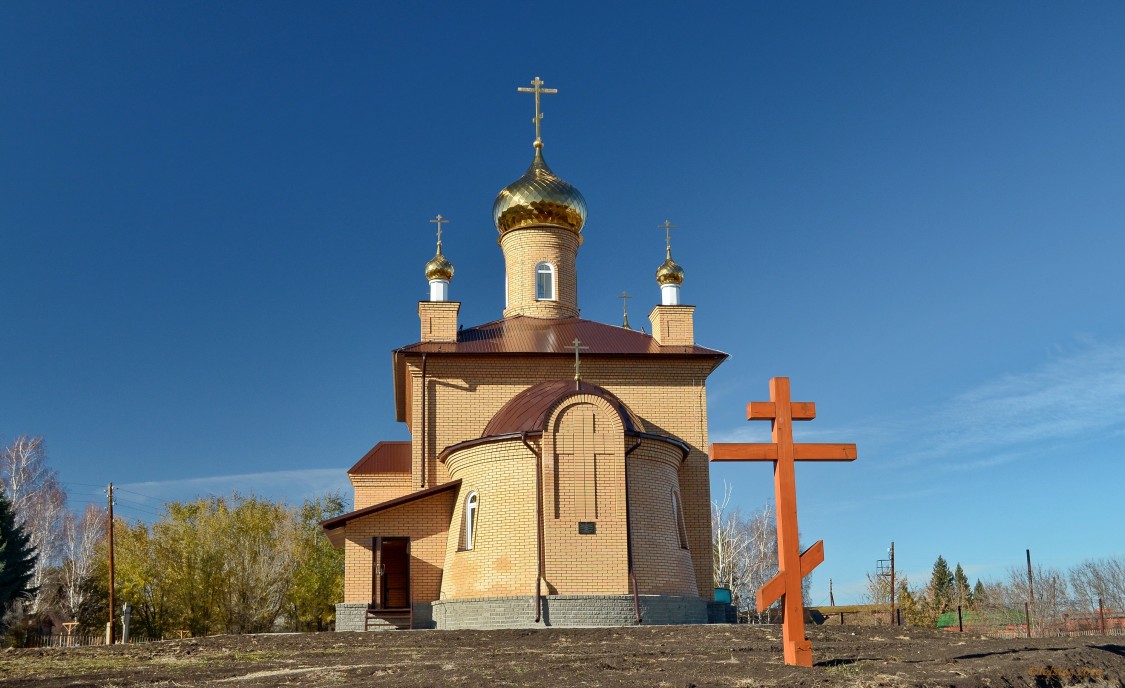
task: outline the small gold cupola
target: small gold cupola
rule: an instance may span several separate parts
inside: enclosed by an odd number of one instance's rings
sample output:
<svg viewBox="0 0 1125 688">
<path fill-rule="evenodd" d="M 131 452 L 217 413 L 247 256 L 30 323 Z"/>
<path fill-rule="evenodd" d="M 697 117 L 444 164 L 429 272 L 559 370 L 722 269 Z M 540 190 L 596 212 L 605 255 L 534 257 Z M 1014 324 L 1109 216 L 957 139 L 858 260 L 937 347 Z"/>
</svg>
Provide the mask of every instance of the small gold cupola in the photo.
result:
<svg viewBox="0 0 1125 688">
<path fill-rule="evenodd" d="M 659 267 L 655 273 L 656 281 L 661 286 L 662 305 L 679 305 L 679 291 L 684 279 L 684 270 L 672 258 L 670 243 L 670 230 L 678 227 L 670 224 L 668 219 L 659 228 L 664 229 L 666 234 L 666 259 Z"/>
<path fill-rule="evenodd" d="M 665 230 L 666 246 L 666 259 L 656 271 L 656 279 L 661 289 L 661 303 L 653 308 L 649 315 L 653 337 L 660 346 L 692 346 L 694 342 L 694 306 L 682 305 L 680 299 L 680 290 L 684 277 L 684 270 L 672 259 L 670 243 L 670 230 L 677 228 L 667 220 L 659 228 Z"/>
<path fill-rule="evenodd" d="M 684 271 L 672 258 L 669 246 L 666 253 L 666 259 L 656 271 L 656 279 L 659 285 L 663 286 L 668 285 L 681 285 L 684 279 Z"/>
<path fill-rule="evenodd" d="M 440 214 L 429 222 L 437 224 L 437 243 L 435 255 L 431 260 L 427 262 L 424 268 L 425 275 L 430 285 L 430 300 L 442 302 L 449 300 L 448 290 L 450 281 L 454 273 L 454 265 L 442 254 L 441 225 L 450 222 Z"/>
<path fill-rule="evenodd" d="M 425 264 L 425 275 L 428 280 L 442 280 L 449 281 L 452 277 L 454 273 L 454 267 L 451 262 L 446 259 L 442 253 L 441 243 L 439 240 L 435 256 Z"/>
</svg>

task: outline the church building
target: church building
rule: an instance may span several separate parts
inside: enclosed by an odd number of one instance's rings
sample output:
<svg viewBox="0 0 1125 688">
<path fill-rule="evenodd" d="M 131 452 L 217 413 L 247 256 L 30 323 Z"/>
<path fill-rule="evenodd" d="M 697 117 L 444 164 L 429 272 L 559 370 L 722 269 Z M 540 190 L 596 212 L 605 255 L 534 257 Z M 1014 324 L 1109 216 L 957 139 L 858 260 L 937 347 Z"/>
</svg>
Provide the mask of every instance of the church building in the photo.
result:
<svg viewBox="0 0 1125 688">
<path fill-rule="evenodd" d="M 396 419 L 408 425 L 411 441 L 378 443 L 347 472 L 354 488 L 354 510 L 321 524 L 331 542 L 346 553 L 344 598 L 337 606 L 336 630 L 624 625 L 708 622 L 713 593 L 705 382 L 727 355 L 694 343 L 693 306 L 680 303 L 684 271 L 672 259 L 670 243 L 656 273 L 660 301 L 649 313 L 652 334 L 580 318 L 576 264 L 588 211 L 582 194 L 548 168 L 539 131 L 542 82 L 532 81 L 536 107 L 533 159 L 526 173 L 500 191 L 492 209 L 506 271 L 505 307 L 499 320 L 462 328 L 451 284 L 455 268 L 442 252 L 440 214 L 436 255 L 424 266 L 431 299 L 419 303 L 420 340 L 392 352 Z"/>
</svg>

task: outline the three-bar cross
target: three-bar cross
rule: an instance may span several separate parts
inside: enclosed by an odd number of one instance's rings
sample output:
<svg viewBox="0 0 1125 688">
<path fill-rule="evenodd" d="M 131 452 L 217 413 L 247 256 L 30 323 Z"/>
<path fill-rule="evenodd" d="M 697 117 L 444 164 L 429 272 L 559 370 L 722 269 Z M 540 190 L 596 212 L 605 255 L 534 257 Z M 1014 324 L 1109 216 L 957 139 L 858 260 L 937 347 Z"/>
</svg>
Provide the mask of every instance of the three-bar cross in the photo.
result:
<svg viewBox="0 0 1125 688">
<path fill-rule="evenodd" d="M 442 224 L 451 222 L 447 219 L 444 219 L 442 215 L 438 214 L 435 219 L 428 220 L 431 223 L 435 223 L 437 226 L 437 239 L 439 243 L 441 242 Z"/>
<path fill-rule="evenodd" d="M 711 445 L 711 461 L 770 461 L 774 463 L 774 474 L 779 566 L 778 573 L 757 591 L 756 603 L 759 611 L 763 611 L 781 597 L 783 606 L 783 648 L 786 665 L 812 666 L 811 644 L 804 633 L 804 609 L 801 586 L 802 579 L 824 560 L 823 540 L 819 541 L 803 552 L 799 550 L 794 461 L 803 460 L 832 461 L 851 461 L 857 458 L 856 444 L 834 444 L 794 443 L 792 437 L 792 421 L 815 419 L 815 406 L 814 402 L 791 402 L 789 378 L 777 376 L 770 381 L 770 402 L 750 402 L 747 407 L 747 420 L 771 420 L 773 443 L 716 443 Z"/>
<path fill-rule="evenodd" d="M 552 89 L 542 88 L 544 82 L 537 76 L 531 81 L 532 87 L 518 87 L 518 92 L 531 93 L 535 93 L 535 115 L 533 121 L 535 125 L 536 135 L 534 145 L 538 148 L 542 147 L 540 124 L 543 117 L 540 107 L 540 94 L 558 94 L 557 89 Z"/>
<path fill-rule="evenodd" d="M 671 225 L 669 220 L 666 219 L 663 225 L 657 227 L 665 230 L 666 236 L 666 246 L 668 251 L 670 252 L 670 230 L 678 228 L 677 226 Z"/>
<path fill-rule="evenodd" d="M 626 291 L 622 291 L 621 295 L 616 297 L 621 299 L 623 303 L 623 327 L 631 330 L 631 326 L 629 324 L 627 312 L 627 300 L 634 298 L 633 296 L 628 295 Z"/>
<path fill-rule="evenodd" d="M 573 349 L 575 353 L 575 377 L 576 385 L 580 380 L 580 351 L 589 349 L 589 347 L 581 344 L 581 342 L 576 336 L 571 345 L 563 348 Z"/>
</svg>

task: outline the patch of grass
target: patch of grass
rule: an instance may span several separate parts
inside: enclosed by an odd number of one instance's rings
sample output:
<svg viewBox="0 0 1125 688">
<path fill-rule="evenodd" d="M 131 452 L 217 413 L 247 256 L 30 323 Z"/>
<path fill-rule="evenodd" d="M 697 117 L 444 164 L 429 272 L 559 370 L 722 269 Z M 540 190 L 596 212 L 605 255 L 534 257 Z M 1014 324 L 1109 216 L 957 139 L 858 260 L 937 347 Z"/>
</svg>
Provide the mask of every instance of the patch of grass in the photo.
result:
<svg viewBox="0 0 1125 688">
<path fill-rule="evenodd" d="M 76 673 L 88 673 L 122 668 L 136 664 L 135 660 L 122 656 L 89 657 L 65 656 L 61 657 L 28 657 L 15 660 L 0 660 L 0 675 L 7 678 L 38 677 L 50 677 L 63 676 Z"/>
<path fill-rule="evenodd" d="M 840 679 L 854 679 L 859 677 L 862 673 L 862 661 L 841 663 L 830 666 L 826 669 L 829 674 Z"/>
</svg>

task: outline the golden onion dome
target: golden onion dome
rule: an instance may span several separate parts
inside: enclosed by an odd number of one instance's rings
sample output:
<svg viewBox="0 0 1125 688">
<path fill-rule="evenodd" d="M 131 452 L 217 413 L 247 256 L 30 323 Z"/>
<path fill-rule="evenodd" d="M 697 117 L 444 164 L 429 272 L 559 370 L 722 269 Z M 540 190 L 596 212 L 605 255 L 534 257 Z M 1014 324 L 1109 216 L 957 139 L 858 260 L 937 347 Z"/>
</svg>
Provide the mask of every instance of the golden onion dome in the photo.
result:
<svg viewBox="0 0 1125 688">
<path fill-rule="evenodd" d="M 450 280 L 454 273 L 454 266 L 444 256 L 441 251 L 441 243 L 439 240 L 435 256 L 426 264 L 424 269 L 427 280 Z"/>
<path fill-rule="evenodd" d="M 587 216 L 586 200 L 577 189 L 554 174 L 547 165 L 542 154 L 541 144 L 537 144 L 533 162 L 523 176 L 500 191 L 494 203 L 493 210 L 494 221 L 500 234 L 520 228 L 539 225 L 549 225 L 561 227 L 580 234 Z"/>
<path fill-rule="evenodd" d="M 682 284 L 684 277 L 684 272 L 682 268 L 672 260 L 670 246 L 667 250 L 666 259 L 656 271 L 656 280 L 660 286 L 671 284 Z"/>
</svg>

